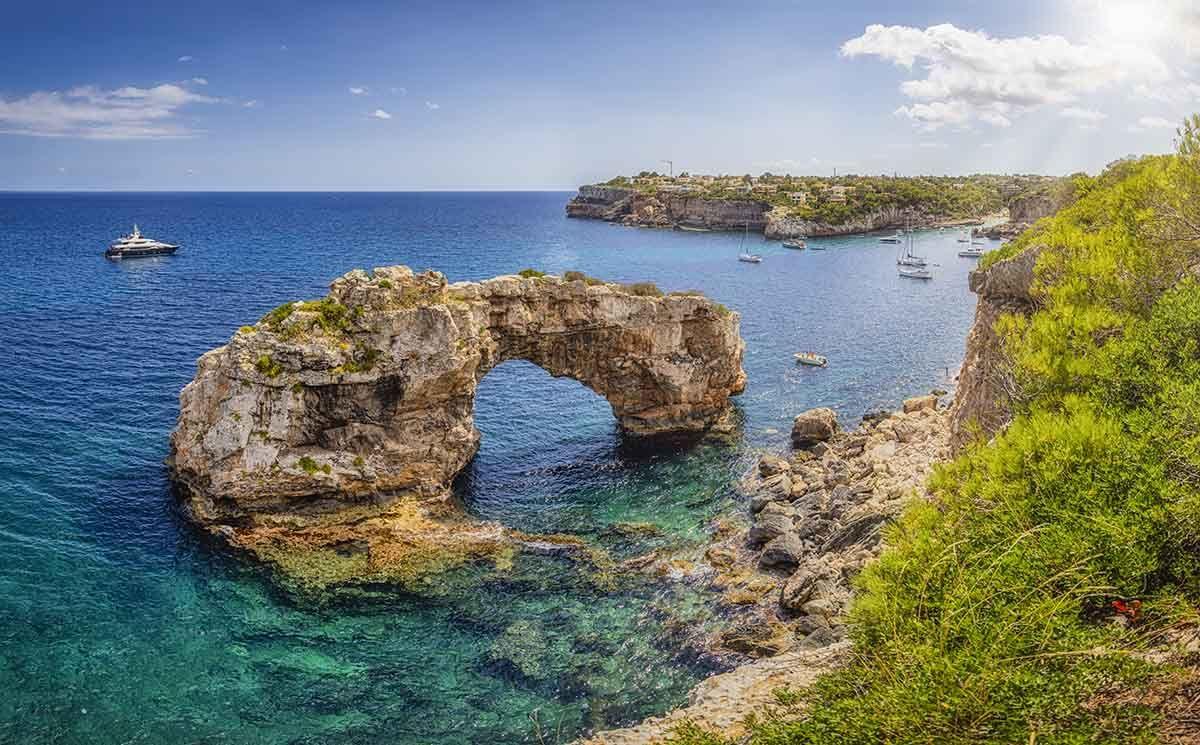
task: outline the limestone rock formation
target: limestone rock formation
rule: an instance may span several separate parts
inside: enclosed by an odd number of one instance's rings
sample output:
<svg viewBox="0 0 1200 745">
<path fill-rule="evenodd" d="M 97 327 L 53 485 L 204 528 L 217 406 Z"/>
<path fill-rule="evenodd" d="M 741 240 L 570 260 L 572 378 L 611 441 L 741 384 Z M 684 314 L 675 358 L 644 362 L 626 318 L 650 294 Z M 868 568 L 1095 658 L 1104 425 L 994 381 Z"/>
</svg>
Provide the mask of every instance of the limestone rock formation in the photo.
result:
<svg viewBox="0 0 1200 745">
<path fill-rule="evenodd" d="M 630 188 L 594 185 L 580 187 L 578 194 L 566 206 L 567 217 L 601 219 L 635 226 L 669 228 L 678 226 L 714 230 L 742 230 L 748 227 L 751 231 L 762 232 L 766 227 L 769 204 L 753 200 L 709 199 L 682 194 L 659 193 L 646 194 Z"/>
<path fill-rule="evenodd" d="M 974 431 L 985 437 L 995 434 L 1010 418 L 1009 395 L 1012 389 L 1011 369 L 1001 341 L 995 331 L 995 323 L 1005 313 L 1029 314 L 1034 310 L 1036 300 L 1032 292 L 1034 269 L 1040 250 L 1036 247 L 970 274 L 970 289 L 978 295 L 975 318 L 968 336 L 965 354 L 951 411 L 951 442 L 954 448 L 960 448 L 969 441 Z"/>
<path fill-rule="evenodd" d="M 816 408 L 804 412 L 797 416 L 794 421 L 791 436 L 794 447 L 800 448 L 805 447 L 829 440 L 838 430 L 838 426 L 835 412 L 828 408 Z"/>
<path fill-rule="evenodd" d="M 169 465 L 192 519 L 275 563 L 299 562 L 291 545 L 284 553 L 263 549 L 299 540 L 328 551 L 338 577 L 385 561 L 401 572 L 415 542 L 469 543 L 466 552 L 503 543 L 507 534 L 498 526 L 474 523 L 458 513 L 444 500 L 451 481 L 476 453 L 480 437 L 472 418 L 476 386 L 491 368 L 509 359 L 529 360 L 556 376 L 573 377 L 607 398 L 623 431 L 633 436 L 702 432 L 722 418 L 745 383 L 737 315 L 698 294 L 663 295 L 651 286 L 624 287 L 592 281 L 507 276 L 476 283 L 449 284 L 441 273 L 415 274 L 407 267 L 386 267 L 370 273 L 357 269 L 334 281 L 326 299 L 284 305 L 199 359 L 197 377 L 182 390 L 180 418 L 171 438 Z"/>
</svg>

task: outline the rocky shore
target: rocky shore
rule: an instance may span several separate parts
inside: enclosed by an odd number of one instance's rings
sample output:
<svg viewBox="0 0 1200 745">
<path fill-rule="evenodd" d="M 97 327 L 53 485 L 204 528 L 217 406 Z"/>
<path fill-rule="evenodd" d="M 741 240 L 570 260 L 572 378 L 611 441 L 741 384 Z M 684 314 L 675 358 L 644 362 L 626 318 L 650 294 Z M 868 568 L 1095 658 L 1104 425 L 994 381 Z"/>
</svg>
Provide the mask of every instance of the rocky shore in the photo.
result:
<svg viewBox="0 0 1200 745">
<path fill-rule="evenodd" d="M 784 455 L 764 454 L 740 486 L 746 497 L 747 520 L 715 524 L 711 543 L 689 561 L 676 557 L 649 564 L 644 571 L 703 586 L 716 595 L 726 621 L 713 635 L 693 640 L 694 645 L 742 664 L 703 682 L 694 690 L 687 706 L 629 728 L 599 733 L 587 741 L 592 745 L 639 745 L 663 742 L 685 720 L 727 736 L 738 735 L 745 715 L 772 702 L 774 691 L 783 686 L 802 687 L 841 661 L 848 649 L 845 622 L 853 578 L 880 553 L 883 529 L 911 500 L 926 498 L 924 483 L 933 465 L 950 456 L 950 416 L 937 393 L 906 400 L 901 410 L 868 415 L 855 431 L 842 431 L 831 409 L 815 409 L 796 416 L 792 431 L 793 451 Z"/>
<path fill-rule="evenodd" d="M 895 208 L 882 209 L 840 224 L 832 224 L 800 219 L 764 201 L 706 198 L 668 193 L 648 194 L 631 188 L 589 185 L 580 187 L 577 195 L 565 207 L 567 217 L 603 220 L 629 226 L 670 229 L 723 231 L 748 229 L 774 241 L 790 238 L 847 235 L 906 227 L 928 228 L 978 224 L 978 220 L 958 219 Z"/>
</svg>

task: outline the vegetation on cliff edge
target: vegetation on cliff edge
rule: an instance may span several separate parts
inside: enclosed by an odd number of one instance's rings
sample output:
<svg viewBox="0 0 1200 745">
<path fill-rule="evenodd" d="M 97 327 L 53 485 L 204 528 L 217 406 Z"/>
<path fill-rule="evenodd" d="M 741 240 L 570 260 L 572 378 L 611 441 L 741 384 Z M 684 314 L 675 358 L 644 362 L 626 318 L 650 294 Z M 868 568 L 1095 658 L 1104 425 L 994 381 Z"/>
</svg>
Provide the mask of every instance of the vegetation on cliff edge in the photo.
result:
<svg viewBox="0 0 1200 745">
<path fill-rule="evenodd" d="M 1015 419 L 990 443 L 977 443 L 931 478 L 934 500 L 912 505 L 887 534 L 887 549 L 860 577 L 851 617 L 855 660 L 800 696 L 804 706 L 753 721 L 752 740 L 757 743 L 877 743 L 1150 742 L 1163 732 L 1162 701 L 1171 701 L 1182 673 L 1141 654 L 1171 629 L 1197 622 L 1200 597 L 1200 283 L 1192 274 L 1200 246 L 1200 117 L 1181 129 L 1179 154 L 1119 162 L 1097 178 L 1079 182 L 1077 202 L 1039 225 L 1015 250 L 1042 245 L 1034 289 L 1039 308 L 1029 317 L 1004 317 L 998 326 L 1015 367 Z M 678 742 L 716 742 L 708 734 L 680 730 Z"/>
</svg>

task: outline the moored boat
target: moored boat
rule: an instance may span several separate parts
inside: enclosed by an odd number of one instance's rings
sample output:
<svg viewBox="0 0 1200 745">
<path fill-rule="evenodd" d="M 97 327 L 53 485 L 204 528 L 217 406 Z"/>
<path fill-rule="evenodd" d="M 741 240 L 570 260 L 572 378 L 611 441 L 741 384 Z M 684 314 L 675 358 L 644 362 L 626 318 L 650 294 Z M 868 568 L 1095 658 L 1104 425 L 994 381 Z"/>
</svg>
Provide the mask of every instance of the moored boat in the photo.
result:
<svg viewBox="0 0 1200 745">
<path fill-rule="evenodd" d="M 782 241 L 782 246 L 789 249 L 804 250 L 807 246 L 806 241 L 802 238 L 793 238 Z"/>
<path fill-rule="evenodd" d="M 930 280 L 933 276 L 931 271 L 926 268 L 918 267 L 900 266 L 898 269 L 899 276 L 904 278 Z"/>
<path fill-rule="evenodd" d="M 984 249 L 973 245 L 971 248 L 961 250 L 957 253 L 959 257 L 968 258 L 979 258 L 983 256 L 985 252 Z"/>
<path fill-rule="evenodd" d="M 761 255 L 748 253 L 739 253 L 738 258 L 739 261 L 749 263 L 761 263 L 762 259 Z"/>
<path fill-rule="evenodd" d="M 894 234 L 890 236 L 879 237 L 879 242 L 885 243 L 898 244 L 902 242 L 903 238 L 903 234 L 901 231 L 898 231 Z"/>
<path fill-rule="evenodd" d="M 827 357 L 811 352 L 797 352 L 794 356 L 797 362 L 804 365 L 820 367 L 825 367 L 828 362 Z"/>
<path fill-rule="evenodd" d="M 106 257 L 112 259 L 121 259 L 173 254 L 179 246 L 147 238 L 141 235 L 139 228 L 135 223 L 132 233 L 111 244 L 105 253 Z"/>
</svg>

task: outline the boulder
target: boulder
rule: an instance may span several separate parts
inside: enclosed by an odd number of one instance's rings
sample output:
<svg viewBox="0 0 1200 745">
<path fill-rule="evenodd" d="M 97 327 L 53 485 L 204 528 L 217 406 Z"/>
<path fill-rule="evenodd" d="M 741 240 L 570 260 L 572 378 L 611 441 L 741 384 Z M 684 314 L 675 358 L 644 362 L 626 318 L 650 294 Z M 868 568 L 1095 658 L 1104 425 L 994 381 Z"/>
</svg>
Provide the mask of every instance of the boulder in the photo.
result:
<svg viewBox="0 0 1200 745">
<path fill-rule="evenodd" d="M 760 459 L 758 465 L 759 475 L 764 478 L 768 478 L 776 475 L 785 473 L 791 470 L 791 466 L 788 461 L 775 455 L 765 454 Z"/>
<path fill-rule="evenodd" d="M 828 408 L 815 408 L 802 413 L 795 418 L 791 434 L 793 446 L 797 448 L 803 448 L 810 447 L 818 443 L 826 442 L 838 432 L 838 425 L 835 412 Z"/>
<path fill-rule="evenodd" d="M 938 403 L 938 396 L 930 394 L 924 396 L 914 397 L 904 400 L 903 405 L 903 409 L 904 413 L 913 413 L 926 410 L 936 410 Z"/>
<path fill-rule="evenodd" d="M 791 479 L 788 473 L 784 472 L 772 476 L 764 480 L 761 486 L 762 491 L 784 498 L 790 497 L 792 490 L 792 484 Z"/>
<path fill-rule="evenodd" d="M 777 536 L 766 543 L 760 557 L 760 564 L 765 567 L 792 566 L 799 564 L 804 552 L 804 546 L 795 533 L 791 532 Z"/>
<path fill-rule="evenodd" d="M 814 572 L 808 569 L 800 568 L 791 577 L 782 584 L 780 594 L 780 605 L 786 609 L 798 612 L 812 597 L 818 577 Z"/>
<path fill-rule="evenodd" d="M 774 506 L 778 503 L 772 503 L 756 516 L 755 522 L 749 531 L 748 538 L 752 545 L 761 545 L 781 535 L 792 532 L 794 528 L 793 518 L 788 515 L 770 511 L 769 508 Z"/>
</svg>

